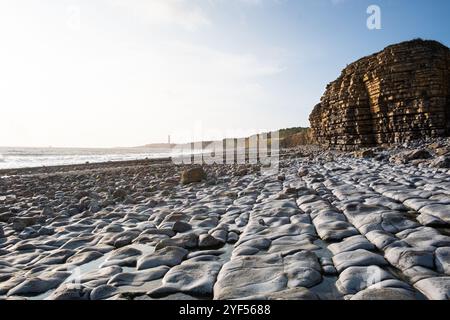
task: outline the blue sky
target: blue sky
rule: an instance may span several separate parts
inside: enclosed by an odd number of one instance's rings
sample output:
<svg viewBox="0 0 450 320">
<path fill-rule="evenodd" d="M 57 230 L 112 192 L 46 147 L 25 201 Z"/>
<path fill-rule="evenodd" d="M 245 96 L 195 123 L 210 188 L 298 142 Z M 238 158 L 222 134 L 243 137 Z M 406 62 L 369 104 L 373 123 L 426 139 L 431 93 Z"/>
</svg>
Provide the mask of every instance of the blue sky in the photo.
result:
<svg viewBox="0 0 450 320">
<path fill-rule="evenodd" d="M 170 133 L 173 140 L 182 142 L 198 138 L 205 139 L 247 135 L 259 131 L 296 126 L 309 126 L 308 115 L 323 93 L 327 83 L 335 79 L 346 65 L 361 57 L 378 51 L 391 44 L 419 37 L 438 41 L 450 46 L 449 23 L 450 2 L 445 0 L 384 0 L 146 0 L 63 0 L 21 1 L 5 0 L 0 3 L 0 35 L 5 49 L 0 51 L 0 87 L 4 93 L 0 97 L 2 119 L 8 119 L 0 127 L 0 146 L 85 146 L 89 147 L 130 146 L 165 141 Z M 369 30 L 366 25 L 369 5 L 378 5 L 381 10 L 381 30 Z"/>
</svg>

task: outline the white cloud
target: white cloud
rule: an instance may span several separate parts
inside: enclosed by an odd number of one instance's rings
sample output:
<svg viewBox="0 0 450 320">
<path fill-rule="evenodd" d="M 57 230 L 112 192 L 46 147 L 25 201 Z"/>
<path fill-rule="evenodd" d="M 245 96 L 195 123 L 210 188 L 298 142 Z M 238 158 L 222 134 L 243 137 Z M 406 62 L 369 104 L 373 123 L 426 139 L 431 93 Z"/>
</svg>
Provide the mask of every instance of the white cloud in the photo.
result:
<svg viewBox="0 0 450 320">
<path fill-rule="evenodd" d="M 259 5 L 264 1 L 262 0 L 237 0 L 245 4 L 252 5 Z"/>
<path fill-rule="evenodd" d="M 267 50 L 243 50 L 241 46 L 230 47 L 222 46 L 220 42 L 198 41 L 196 33 L 168 32 L 159 28 L 143 28 L 130 22 L 128 18 L 117 23 L 118 14 L 109 6 L 100 11 L 90 2 L 81 7 L 82 28 L 75 31 L 66 27 L 64 6 L 52 10 L 40 4 L 33 7 L 7 7 L 0 11 L 0 30 L 5 50 L 0 50 L 0 103 L 3 121 L 0 127 L 0 145 L 107 146 L 120 146 L 140 145 L 151 142 L 165 141 L 167 134 L 179 129 L 191 130 L 195 121 L 201 121 L 206 129 L 252 128 L 277 117 L 277 112 L 273 110 L 284 98 L 265 82 L 270 77 L 283 71 L 284 54 Z M 139 12 L 141 18 L 147 17 L 147 23 L 193 28 L 203 26 L 189 14 L 195 7 L 183 7 L 188 2 L 168 0 L 173 4 L 170 8 L 163 5 L 157 9 L 165 18 L 155 16 L 155 11 L 145 14 Z M 17 12 L 22 12 L 21 20 L 17 20 Z M 132 0 L 148 8 L 143 2 Z"/>
<path fill-rule="evenodd" d="M 189 30 L 195 30 L 200 27 L 211 24 L 211 22 L 202 8 L 191 1 L 185 0 L 115 0 L 111 3 L 116 7 L 126 10 L 144 23 L 154 25 L 176 25 Z"/>
<path fill-rule="evenodd" d="M 243 53 L 232 53 L 216 50 L 210 47 L 180 42 L 171 42 L 169 48 L 168 52 L 176 53 L 177 57 L 173 57 L 174 59 L 178 58 L 185 68 L 189 66 L 193 71 L 196 70 L 205 71 L 209 73 L 213 70 L 220 76 L 238 77 L 246 79 L 261 76 L 269 76 L 283 71 L 283 69 L 278 61 L 272 61 L 262 60 L 255 55 Z M 188 65 L 182 60 L 190 61 Z"/>
</svg>

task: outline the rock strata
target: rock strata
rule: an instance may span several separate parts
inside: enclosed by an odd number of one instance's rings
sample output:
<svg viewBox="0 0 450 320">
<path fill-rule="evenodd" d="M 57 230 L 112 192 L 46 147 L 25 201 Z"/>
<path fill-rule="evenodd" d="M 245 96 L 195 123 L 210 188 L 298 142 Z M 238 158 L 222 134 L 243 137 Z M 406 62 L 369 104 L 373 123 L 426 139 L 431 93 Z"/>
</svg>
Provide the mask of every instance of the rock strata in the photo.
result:
<svg viewBox="0 0 450 320">
<path fill-rule="evenodd" d="M 341 149 L 350 150 L 363 146 L 398 143 L 425 137 L 450 136 L 450 49 L 435 41 L 426 41 L 418 39 L 389 46 L 380 52 L 361 59 L 347 66 L 339 78 L 328 85 L 320 103 L 316 105 L 310 116 L 310 120 L 314 135 L 319 144 Z"/>
</svg>

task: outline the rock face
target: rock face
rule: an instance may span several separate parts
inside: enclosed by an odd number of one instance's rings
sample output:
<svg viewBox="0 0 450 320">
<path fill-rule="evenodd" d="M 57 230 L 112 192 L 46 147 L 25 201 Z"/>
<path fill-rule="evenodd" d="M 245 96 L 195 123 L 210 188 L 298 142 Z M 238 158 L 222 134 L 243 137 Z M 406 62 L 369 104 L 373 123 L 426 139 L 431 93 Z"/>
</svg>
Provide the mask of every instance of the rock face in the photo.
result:
<svg viewBox="0 0 450 320">
<path fill-rule="evenodd" d="M 420 39 L 389 46 L 380 52 L 356 61 L 345 68 L 339 78 L 328 85 L 320 103 L 316 105 L 310 116 L 311 127 L 318 144 L 349 151 L 357 147 L 406 142 L 418 138 L 450 135 L 450 49 L 435 41 L 425 41 Z"/>
</svg>

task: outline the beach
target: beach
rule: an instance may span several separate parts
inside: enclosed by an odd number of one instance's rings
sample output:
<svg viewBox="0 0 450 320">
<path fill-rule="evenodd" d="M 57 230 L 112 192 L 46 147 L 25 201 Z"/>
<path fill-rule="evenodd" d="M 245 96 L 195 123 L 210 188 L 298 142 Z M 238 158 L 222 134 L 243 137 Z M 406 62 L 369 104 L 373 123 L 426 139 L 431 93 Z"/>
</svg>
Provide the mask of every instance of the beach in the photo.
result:
<svg viewBox="0 0 450 320">
<path fill-rule="evenodd" d="M 450 198 L 449 139 L 436 139 L 386 148 L 376 148 L 352 152 L 330 151 L 312 145 L 282 150 L 278 173 L 263 175 L 260 165 L 241 164 L 175 165 L 170 158 L 97 163 L 62 166 L 0 170 L 0 299 L 114 299 L 288 299 L 305 300 L 328 299 L 448 299 L 450 287 Z"/>
</svg>

